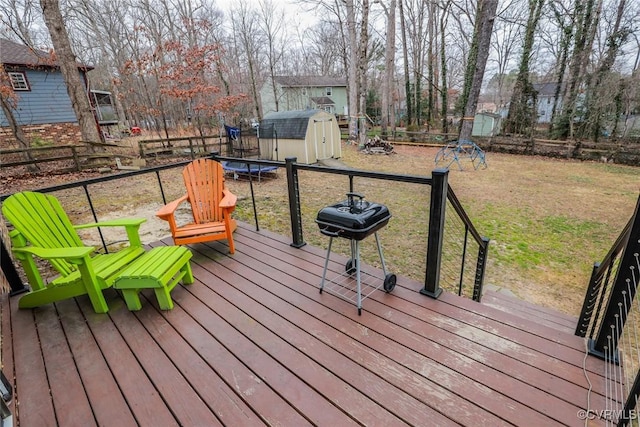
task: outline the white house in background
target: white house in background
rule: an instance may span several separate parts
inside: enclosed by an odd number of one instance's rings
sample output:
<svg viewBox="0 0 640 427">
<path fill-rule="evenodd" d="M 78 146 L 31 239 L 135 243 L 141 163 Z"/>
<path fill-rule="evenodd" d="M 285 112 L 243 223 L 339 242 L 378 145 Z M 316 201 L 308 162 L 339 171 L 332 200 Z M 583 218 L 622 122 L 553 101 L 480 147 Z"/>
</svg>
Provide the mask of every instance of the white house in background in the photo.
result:
<svg viewBox="0 0 640 427">
<path fill-rule="evenodd" d="M 321 76 L 275 76 L 275 90 L 270 78 L 265 82 L 260 91 L 263 117 L 269 113 L 279 111 L 306 110 L 322 110 L 337 116 L 348 116 L 347 89 L 346 78 Z"/>
<path fill-rule="evenodd" d="M 550 82 L 548 83 L 537 83 L 533 84 L 533 88 L 537 93 L 537 103 L 538 123 L 551 123 L 551 116 L 554 103 L 557 84 L 556 82 Z M 557 106 L 557 111 L 560 111 L 562 104 L 561 98 Z"/>
</svg>

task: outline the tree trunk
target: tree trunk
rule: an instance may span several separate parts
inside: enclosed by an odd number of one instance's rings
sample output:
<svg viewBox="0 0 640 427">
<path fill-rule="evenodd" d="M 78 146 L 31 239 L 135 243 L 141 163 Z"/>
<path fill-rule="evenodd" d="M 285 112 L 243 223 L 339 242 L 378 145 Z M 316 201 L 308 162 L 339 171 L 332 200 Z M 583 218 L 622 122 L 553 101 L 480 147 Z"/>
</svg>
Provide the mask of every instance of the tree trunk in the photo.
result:
<svg viewBox="0 0 640 427">
<path fill-rule="evenodd" d="M 447 1 L 443 8 L 441 17 L 440 18 L 440 32 L 441 36 L 440 41 L 440 50 L 441 72 L 442 85 L 441 98 L 442 132 L 446 134 L 449 132 L 449 124 L 447 115 L 448 111 L 448 97 L 447 76 L 446 53 L 446 44 L 444 35 L 447 21 L 447 16 L 449 12 L 449 8 L 451 1 Z"/>
<path fill-rule="evenodd" d="M 437 42 L 436 19 L 436 6 L 435 2 L 430 2 L 429 5 L 428 32 L 428 38 L 427 77 L 427 83 L 428 87 L 427 92 L 427 111 L 426 124 L 428 130 L 433 125 L 437 115 L 436 104 L 436 90 L 437 86 L 436 81 L 436 60 L 435 56 Z"/>
<path fill-rule="evenodd" d="M 360 124 L 359 129 L 360 135 L 359 142 L 362 147 L 367 141 L 367 125 L 366 104 L 367 82 L 367 57 L 368 39 L 369 41 L 368 32 L 369 0 L 362 0 L 362 17 L 361 21 L 359 45 L 358 66 L 358 76 L 359 108 Z"/>
<path fill-rule="evenodd" d="M 624 11 L 626 4 L 626 0 L 620 0 L 617 11 L 615 24 L 611 32 L 607 38 L 607 51 L 604 59 L 598 69 L 596 75 L 596 79 L 588 90 L 587 102 L 587 109 L 585 119 L 585 123 L 590 127 L 588 135 L 596 142 L 602 133 L 603 129 L 603 122 L 604 109 L 603 100 L 605 100 L 611 95 L 607 92 L 611 89 L 603 85 L 608 74 L 610 73 L 619 50 L 625 43 L 631 31 L 630 29 L 625 27 L 621 28 Z M 614 113 L 618 113 L 616 112 L 614 103 Z"/>
<path fill-rule="evenodd" d="M 51 37 L 59 65 L 79 124 L 83 140 L 92 143 L 104 142 L 95 117 L 91 107 L 87 93 L 87 88 L 81 78 L 76 57 L 72 49 L 68 34 L 65 27 L 58 0 L 40 0 L 43 16 Z M 92 150 L 103 150 L 103 148 L 96 146 L 92 146 Z"/>
<path fill-rule="evenodd" d="M 359 118 L 358 105 L 359 101 L 358 92 L 359 81 L 358 76 L 358 47 L 356 29 L 355 12 L 353 0 L 345 0 L 347 16 L 347 27 L 349 47 L 348 77 L 349 97 L 349 139 L 356 141 L 358 134 L 358 116 Z"/>
<path fill-rule="evenodd" d="M 385 7 L 387 18 L 386 30 L 387 28 L 385 51 L 385 74 L 383 79 L 383 83 L 381 104 L 381 133 L 383 137 L 386 137 L 392 110 L 392 96 L 394 73 L 395 64 L 394 60 L 395 56 L 395 35 L 396 17 L 395 19 L 396 0 L 391 0 L 388 11 Z"/>
<path fill-rule="evenodd" d="M 530 79 L 529 67 L 534 41 L 535 31 L 539 21 L 544 3 L 544 0 L 529 0 L 529 14 L 525 31 L 525 35 L 518 74 L 511 98 L 507 119 L 505 125 L 506 131 L 511 133 L 522 134 L 532 133 L 535 125 L 537 116 L 536 103 L 536 97 Z"/>
<path fill-rule="evenodd" d="M 402 43 L 404 63 L 405 92 L 406 96 L 405 104 L 406 106 L 406 121 L 405 126 L 408 126 L 412 122 L 413 118 L 412 103 L 413 101 L 411 93 L 411 89 L 409 69 L 408 48 L 406 33 L 406 26 L 403 8 L 403 4 L 405 0 L 400 0 L 399 5 L 400 18 L 401 22 Z"/>
<path fill-rule="evenodd" d="M 468 101 L 470 92 L 474 78 L 477 62 L 479 38 L 480 34 L 481 18 L 482 2 L 479 2 L 477 8 L 473 35 L 470 45 L 464 77 L 464 84 L 461 95 L 456 102 L 456 111 L 461 113 L 463 117 L 460 123 L 458 131 L 460 132 L 466 116 L 465 111 Z"/>
<path fill-rule="evenodd" d="M 577 29 L 576 34 L 576 38 L 570 67 L 567 94 L 563 102 L 564 106 L 564 110 L 558 121 L 556 128 L 556 134 L 561 138 L 566 139 L 574 136 L 574 124 L 578 97 L 580 89 L 580 83 L 591 51 L 591 47 L 588 43 L 591 25 L 598 25 L 594 21 L 592 24 L 592 16 L 595 0 L 576 0 L 576 15 L 575 20 Z"/>
<path fill-rule="evenodd" d="M 558 25 L 561 29 L 562 33 L 560 40 L 560 47 L 559 51 L 560 55 L 558 62 L 558 69 L 557 73 L 558 77 L 554 93 L 554 100 L 551 113 L 549 133 L 549 137 L 553 138 L 555 134 L 555 125 L 558 113 L 558 108 L 560 104 L 560 100 L 564 87 L 564 78 L 568 63 L 570 45 L 573 37 L 573 26 L 569 24 L 564 24 L 564 14 L 556 8 L 555 3 L 551 2 L 553 13 L 556 18 Z"/>
<path fill-rule="evenodd" d="M 460 141 L 470 140 L 473 126 L 473 122 L 485 69 L 488 57 L 492 31 L 497 9 L 498 0 L 483 0 L 478 5 L 478 15 L 479 25 L 476 26 L 478 45 L 477 58 L 474 65 L 474 72 L 463 116 L 459 138 Z"/>
</svg>

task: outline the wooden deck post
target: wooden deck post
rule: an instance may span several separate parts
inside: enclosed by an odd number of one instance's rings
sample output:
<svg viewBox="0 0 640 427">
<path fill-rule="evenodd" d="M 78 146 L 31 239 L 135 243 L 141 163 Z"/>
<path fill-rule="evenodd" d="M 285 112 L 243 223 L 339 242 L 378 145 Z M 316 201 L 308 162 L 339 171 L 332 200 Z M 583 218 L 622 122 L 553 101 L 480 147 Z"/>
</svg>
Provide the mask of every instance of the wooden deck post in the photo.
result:
<svg viewBox="0 0 640 427">
<path fill-rule="evenodd" d="M 441 264 L 444 230 L 448 183 L 448 169 L 437 169 L 432 172 L 432 183 L 430 204 L 429 225 L 426 262 L 425 287 L 419 292 L 433 298 L 438 298 L 443 291 L 439 286 L 439 280 Z"/>
</svg>

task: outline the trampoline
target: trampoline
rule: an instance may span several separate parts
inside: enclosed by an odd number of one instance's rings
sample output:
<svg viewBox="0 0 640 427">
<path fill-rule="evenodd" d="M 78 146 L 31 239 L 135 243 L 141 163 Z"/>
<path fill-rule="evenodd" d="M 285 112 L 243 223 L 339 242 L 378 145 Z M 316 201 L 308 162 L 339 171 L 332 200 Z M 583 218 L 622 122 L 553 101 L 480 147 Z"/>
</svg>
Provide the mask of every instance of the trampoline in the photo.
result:
<svg viewBox="0 0 640 427">
<path fill-rule="evenodd" d="M 223 170 L 228 171 L 233 173 L 234 179 L 238 179 L 239 175 L 248 175 L 257 176 L 260 182 L 263 173 L 271 173 L 277 171 L 278 166 L 263 165 L 253 164 L 248 164 L 244 162 L 238 161 L 222 161 Z"/>
</svg>

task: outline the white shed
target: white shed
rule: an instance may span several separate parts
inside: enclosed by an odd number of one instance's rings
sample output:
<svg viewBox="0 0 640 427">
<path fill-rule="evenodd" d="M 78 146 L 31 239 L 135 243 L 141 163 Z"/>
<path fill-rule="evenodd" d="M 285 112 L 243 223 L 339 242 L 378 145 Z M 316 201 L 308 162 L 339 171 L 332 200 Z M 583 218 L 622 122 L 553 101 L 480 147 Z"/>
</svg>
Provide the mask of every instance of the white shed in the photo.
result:
<svg viewBox="0 0 640 427">
<path fill-rule="evenodd" d="M 472 130 L 472 136 L 478 136 L 489 137 L 498 135 L 500 130 L 501 122 L 501 117 L 499 114 L 489 113 L 484 112 L 482 113 L 478 113 L 475 115 Z"/>
<path fill-rule="evenodd" d="M 339 127 L 335 115 L 321 110 L 298 110 L 294 111 L 285 111 L 268 113 L 260 123 L 260 131 L 264 130 L 269 132 L 273 129 L 276 142 L 273 146 L 273 159 L 281 161 L 288 157 L 296 157 L 299 163 L 312 164 L 324 159 L 341 157 L 341 140 Z"/>
</svg>

